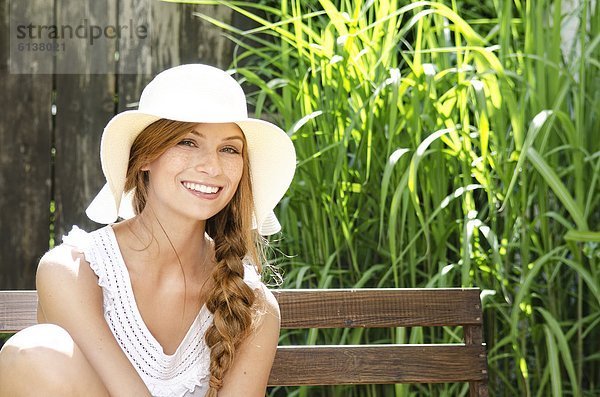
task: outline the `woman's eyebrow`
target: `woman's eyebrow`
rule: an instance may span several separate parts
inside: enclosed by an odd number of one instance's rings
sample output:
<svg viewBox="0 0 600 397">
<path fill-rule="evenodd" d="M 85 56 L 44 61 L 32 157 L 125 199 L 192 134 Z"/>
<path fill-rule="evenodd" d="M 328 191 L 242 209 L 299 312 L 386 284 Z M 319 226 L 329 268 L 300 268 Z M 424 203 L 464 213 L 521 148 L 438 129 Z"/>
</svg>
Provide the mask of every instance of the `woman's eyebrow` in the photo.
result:
<svg viewBox="0 0 600 397">
<path fill-rule="evenodd" d="M 223 141 L 234 140 L 238 140 L 242 142 L 243 143 L 244 141 L 242 137 L 238 135 L 234 135 L 236 136 L 232 136 L 224 138 Z"/>
<path fill-rule="evenodd" d="M 240 140 L 243 144 L 244 140 L 243 137 L 239 135 L 234 135 L 222 139 L 222 141 L 235 140 Z M 195 131 L 197 130 L 192 130 L 191 133 L 201 138 L 205 138 L 205 135 L 201 132 Z"/>
</svg>

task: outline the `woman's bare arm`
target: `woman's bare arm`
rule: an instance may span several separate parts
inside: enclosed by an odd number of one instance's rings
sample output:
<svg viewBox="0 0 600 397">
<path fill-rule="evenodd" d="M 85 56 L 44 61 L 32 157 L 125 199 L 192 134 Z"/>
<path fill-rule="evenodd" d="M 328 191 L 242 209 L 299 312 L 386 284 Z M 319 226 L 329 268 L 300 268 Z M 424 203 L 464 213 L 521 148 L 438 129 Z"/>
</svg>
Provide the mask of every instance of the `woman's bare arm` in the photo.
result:
<svg viewBox="0 0 600 397">
<path fill-rule="evenodd" d="M 243 341 L 236 353 L 233 366 L 226 373 L 223 382 L 223 386 L 219 393 L 219 397 L 233 397 L 237 396 L 258 397 L 264 396 L 271 369 L 278 343 L 280 327 L 280 316 L 278 303 L 272 293 L 264 286 L 264 294 L 258 294 L 261 302 L 256 306 L 264 308 L 257 319 L 257 325 L 247 339 Z"/>
<path fill-rule="evenodd" d="M 37 272 L 36 281 L 39 300 L 38 319 L 61 326 L 68 332 L 101 378 L 112 397 L 129 396 L 150 396 L 148 389 L 117 343 L 103 316 L 103 300 L 102 291 L 97 282 L 97 278 L 81 253 L 67 245 L 60 245 L 49 252 L 41 259 Z"/>
</svg>

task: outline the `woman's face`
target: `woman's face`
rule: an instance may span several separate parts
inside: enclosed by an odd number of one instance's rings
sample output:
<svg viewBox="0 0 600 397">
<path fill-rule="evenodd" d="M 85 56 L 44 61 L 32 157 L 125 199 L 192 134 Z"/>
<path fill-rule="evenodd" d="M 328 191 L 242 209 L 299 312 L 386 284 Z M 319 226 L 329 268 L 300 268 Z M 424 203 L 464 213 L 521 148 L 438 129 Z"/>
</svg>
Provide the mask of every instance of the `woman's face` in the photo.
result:
<svg viewBox="0 0 600 397">
<path fill-rule="evenodd" d="M 156 211 L 166 210 L 174 215 L 179 214 L 190 219 L 206 220 L 218 213 L 229 203 L 237 189 L 243 172 L 243 149 L 245 142 L 242 131 L 235 123 L 202 123 L 196 125 L 193 131 L 182 138 L 175 146 L 170 148 L 157 159 L 141 169 L 149 171 L 148 204 Z"/>
</svg>

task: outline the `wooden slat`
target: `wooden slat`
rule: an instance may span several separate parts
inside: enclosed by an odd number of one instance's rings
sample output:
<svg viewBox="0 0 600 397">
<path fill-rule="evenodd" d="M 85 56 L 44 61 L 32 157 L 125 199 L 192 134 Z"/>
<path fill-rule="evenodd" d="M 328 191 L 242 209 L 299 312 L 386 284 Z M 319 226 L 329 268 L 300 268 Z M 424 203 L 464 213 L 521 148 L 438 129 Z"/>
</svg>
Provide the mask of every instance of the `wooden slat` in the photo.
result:
<svg viewBox="0 0 600 397">
<path fill-rule="evenodd" d="M 430 326 L 442 325 L 481 324 L 481 313 L 478 289 L 445 289 L 441 290 L 429 289 L 381 289 L 341 290 L 273 290 L 281 308 L 283 328 L 363 327 Z M 15 312 L 8 307 L 13 304 L 12 296 L 17 291 L 0 291 L 0 332 L 12 331 L 4 327 L 5 319 L 15 316 Z M 27 315 L 22 309 L 26 304 L 35 309 L 37 300 L 36 291 L 19 291 L 19 309 L 16 315 Z M 35 317 L 21 319 L 18 323 L 30 325 L 35 324 Z"/>
<path fill-rule="evenodd" d="M 477 326 L 468 325 L 463 327 L 464 333 L 465 345 L 471 345 L 480 346 L 484 343 L 483 336 L 483 327 Z M 488 391 L 487 382 L 481 381 L 479 382 L 472 382 L 469 384 L 470 394 L 471 396 L 486 397 L 488 396 Z M 488 363 L 484 362 L 484 370 L 487 374 L 487 364 Z"/>
<path fill-rule="evenodd" d="M 55 77 L 56 97 L 54 178 L 55 222 L 56 243 L 60 243 L 63 237 L 75 224 L 85 230 L 93 230 L 99 226 L 87 218 L 84 211 L 105 182 L 101 169 L 99 155 L 100 139 L 104 126 L 114 113 L 115 84 L 114 80 L 116 40 L 102 39 L 91 45 L 87 40 L 71 40 L 67 42 L 68 50 L 57 57 L 56 65 L 58 73 Z M 92 2 L 72 0 L 63 0 L 56 3 L 56 12 L 57 24 L 76 24 L 84 20 L 102 26 L 117 25 L 117 0 L 109 0 Z"/>
<path fill-rule="evenodd" d="M 376 327 L 449 326 L 472 324 L 477 326 L 482 324 L 479 288 L 469 289 L 451 288 L 449 289 L 342 289 L 320 290 L 273 290 L 282 311 L 282 328 L 326 328 L 349 327 Z"/>
<path fill-rule="evenodd" d="M 191 63 L 198 62 L 218 67 L 222 69 L 230 68 L 233 57 L 233 50 L 235 43 L 223 34 L 223 29 L 194 15 L 196 13 L 200 13 L 205 14 L 225 24 L 235 24 L 233 18 L 236 13 L 228 6 L 221 4 L 209 5 L 183 4 L 180 13 L 180 21 L 181 27 L 179 31 L 180 55 L 181 63 Z"/>
<path fill-rule="evenodd" d="M 448 345 L 436 344 L 438 345 L 404 345 L 318 346 L 279 346 L 268 384 L 274 386 L 360 384 L 426 383 L 484 381 L 487 377 L 484 346 Z"/>
<path fill-rule="evenodd" d="M 9 333 L 16 332 L 26 327 L 37 323 L 36 317 L 37 303 L 37 295 L 36 291 L 0 291 L 0 333 Z"/>
<path fill-rule="evenodd" d="M 151 5 L 156 2 L 133 0 L 118 0 L 118 17 L 119 21 L 135 20 L 136 26 L 148 28 L 147 35 L 141 39 L 130 35 L 122 35 L 118 40 L 119 54 L 118 71 L 115 77 L 117 84 L 117 109 L 118 113 L 128 110 L 137 109 L 137 104 L 143 87 L 150 81 L 152 72 L 152 37 L 154 30 L 154 22 L 151 18 Z"/>
<path fill-rule="evenodd" d="M 51 145 L 50 141 L 52 125 L 51 105 L 52 91 L 52 76 L 44 73 L 52 73 L 52 54 L 44 51 L 18 51 L 18 44 L 29 44 L 35 42 L 28 39 L 17 40 L 16 26 L 34 24 L 50 25 L 53 20 L 52 2 L 45 0 L 14 1 L 0 0 L 0 93 L 0 107 L 2 114 L 0 120 L 0 289 L 18 289 L 33 288 L 35 284 L 35 270 L 40 257 L 48 249 L 49 233 L 49 222 Z M 14 70 L 25 74 L 9 74 L 9 46 L 14 50 L 13 54 L 24 62 L 12 62 Z"/>
</svg>

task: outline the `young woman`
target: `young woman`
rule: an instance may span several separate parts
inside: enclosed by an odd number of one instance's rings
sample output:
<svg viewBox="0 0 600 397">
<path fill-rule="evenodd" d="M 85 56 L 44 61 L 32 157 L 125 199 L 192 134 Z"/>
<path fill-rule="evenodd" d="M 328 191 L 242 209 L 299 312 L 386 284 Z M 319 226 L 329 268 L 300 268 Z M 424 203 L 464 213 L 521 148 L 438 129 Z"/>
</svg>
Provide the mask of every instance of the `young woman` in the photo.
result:
<svg viewBox="0 0 600 397">
<path fill-rule="evenodd" d="M 42 257 L 37 274 L 39 324 L 19 332 L 8 341 L 0 353 L 0 396 L 217 396 L 264 396 L 279 336 L 279 312 L 276 300 L 260 280 L 260 236 L 276 233 L 280 228 L 272 211 L 289 186 L 295 170 L 295 151 L 287 134 L 269 122 L 248 118 L 244 93 L 235 80 L 224 71 L 205 65 L 182 65 L 160 73 L 142 92 L 138 110 L 121 113 L 110 120 L 103 133 L 101 147 L 102 168 L 108 182 L 85 211 L 92 220 L 108 225 L 88 234 L 75 227 L 60 245 Z"/>
</svg>

